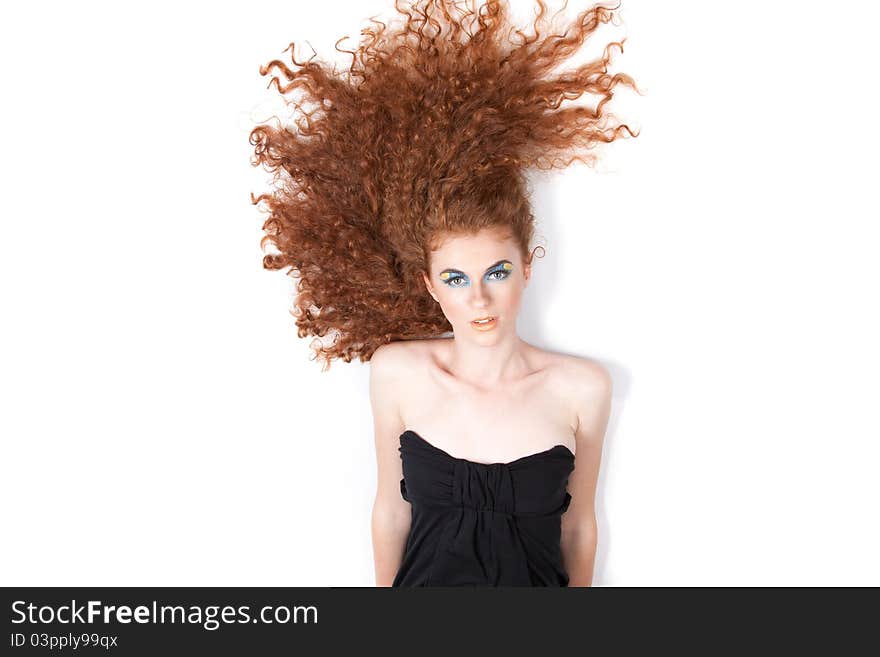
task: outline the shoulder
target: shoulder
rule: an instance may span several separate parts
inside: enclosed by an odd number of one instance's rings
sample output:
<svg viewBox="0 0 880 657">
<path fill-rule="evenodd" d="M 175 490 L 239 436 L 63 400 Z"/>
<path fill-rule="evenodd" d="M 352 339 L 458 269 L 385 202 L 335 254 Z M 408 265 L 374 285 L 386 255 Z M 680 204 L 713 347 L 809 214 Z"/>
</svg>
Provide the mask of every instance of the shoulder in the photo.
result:
<svg viewBox="0 0 880 657">
<path fill-rule="evenodd" d="M 563 364 L 560 368 L 563 377 L 572 390 L 591 398 L 610 396 L 613 384 L 612 378 L 607 368 L 597 361 L 586 357 L 566 355 L 563 359 Z"/>
<path fill-rule="evenodd" d="M 402 342 L 392 342 L 381 345 L 374 351 L 369 361 L 371 382 L 376 383 L 388 381 L 392 381 L 406 369 L 407 360 L 410 356 L 409 351 Z"/>
<path fill-rule="evenodd" d="M 538 354 L 538 363 L 549 372 L 553 384 L 561 389 L 571 390 L 575 395 L 599 396 L 610 394 L 612 385 L 612 379 L 608 369 L 596 360 L 585 357 L 549 351 L 530 346 L 534 353 Z"/>
<path fill-rule="evenodd" d="M 609 409 L 613 390 L 613 382 L 609 370 L 596 360 L 586 357 L 550 352 L 542 352 L 542 356 L 547 359 L 547 363 L 550 374 L 549 380 L 554 391 L 570 408 L 573 429 L 582 426 L 607 413 Z"/>
<path fill-rule="evenodd" d="M 420 388 L 415 378 L 423 369 L 422 365 L 426 346 L 418 343 L 425 341 L 417 340 L 404 340 L 387 343 L 377 348 L 370 357 L 369 387 L 371 402 L 376 414 L 385 413 L 390 416 L 393 408 L 394 418 L 400 418 L 401 407 L 404 403 L 408 392 Z"/>
<path fill-rule="evenodd" d="M 576 439 L 578 443 L 601 444 L 610 413 L 613 389 L 613 380 L 607 368 L 597 361 L 584 357 L 566 356 L 563 369 L 574 419 Z"/>
<path fill-rule="evenodd" d="M 408 371 L 429 354 L 431 340 L 401 340 L 384 344 L 377 348 L 373 353 L 370 359 L 371 375 L 385 379 L 394 377 Z"/>
</svg>

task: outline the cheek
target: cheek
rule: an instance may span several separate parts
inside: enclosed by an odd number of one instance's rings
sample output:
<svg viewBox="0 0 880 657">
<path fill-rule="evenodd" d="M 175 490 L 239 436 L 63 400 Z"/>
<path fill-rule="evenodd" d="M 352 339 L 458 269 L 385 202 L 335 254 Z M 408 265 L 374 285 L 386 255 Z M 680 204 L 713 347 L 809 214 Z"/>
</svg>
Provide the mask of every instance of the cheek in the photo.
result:
<svg viewBox="0 0 880 657">
<path fill-rule="evenodd" d="M 446 290 L 445 293 L 438 293 L 439 302 L 444 312 L 449 318 L 454 319 L 464 316 L 469 316 L 471 312 L 468 305 L 466 294 L 458 293 L 454 290 Z"/>
<path fill-rule="evenodd" d="M 499 310 L 514 310 L 519 307 L 523 293 L 522 290 L 513 285 L 508 285 L 496 296 L 496 305 L 499 306 Z"/>
<path fill-rule="evenodd" d="M 473 311 L 469 303 L 468 296 L 464 290 L 441 289 L 437 288 L 437 292 L 438 302 L 444 315 L 452 323 L 458 323 L 469 322 L 472 317 Z"/>
</svg>

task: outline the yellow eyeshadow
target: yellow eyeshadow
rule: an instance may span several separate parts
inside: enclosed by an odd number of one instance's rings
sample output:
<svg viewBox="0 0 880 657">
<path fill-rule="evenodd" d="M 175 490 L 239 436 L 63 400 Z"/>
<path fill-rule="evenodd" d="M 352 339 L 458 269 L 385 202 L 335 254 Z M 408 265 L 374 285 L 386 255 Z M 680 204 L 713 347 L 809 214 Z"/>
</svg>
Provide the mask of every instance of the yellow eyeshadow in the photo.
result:
<svg viewBox="0 0 880 657">
<path fill-rule="evenodd" d="M 507 262 L 506 262 L 502 264 L 503 269 L 504 269 L 508 271 L 512 270 L 513 267 L 511 263 Z"/>
</svg>

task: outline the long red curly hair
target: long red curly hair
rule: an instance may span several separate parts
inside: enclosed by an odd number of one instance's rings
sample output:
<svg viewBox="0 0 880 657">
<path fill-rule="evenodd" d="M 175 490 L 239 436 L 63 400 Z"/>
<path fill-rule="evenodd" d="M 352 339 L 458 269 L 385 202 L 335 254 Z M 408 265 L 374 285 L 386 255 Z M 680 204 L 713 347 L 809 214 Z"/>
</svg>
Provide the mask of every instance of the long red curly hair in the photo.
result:
<svg viewBox="0 0 880 657">
<path fill-rule="evenodd" d="M 263 201 L 268 209 L 261 246 L 272 245 L 276 252 L 263 255 L 263 267 L 272 271 L 287 267 L 298 280 L 294 309 L 299 337 L 333 335 L 332 343 L 317 339 L 310 346 L 328 369 L 333 358 L 368 360 L 379 346 L 390 341 L 435 336 L 452 328 L 424 285 L 420 272 L 428 272 L 430 251 L 445 237 L 493 227 L 515 237 L 525 262 L 531 262 L 534 221 L 527 195 L 524 169 L 564 168 L 574 161 L 594 164 L 593 146 L 635 133 L 604 109 L 618 83 L 639 91 L 629 75 L 607 72 L 613 45 L 623 51 L 623 41 L 607 44 L 602 57 L 564 72 L 550 74 L 602 24 L 612 20 L 615 8 L 596 5 L 582 12 L 562 32 L 541 36 L 547 8 L 541 0 L 530 35 L 509 24 L 505 2 L 489 0 L 482 6 L 448 0 L 395 0 L 395 9 L 406 18 L 390 26 L 372 19 L 357 49 L 351 52 L 351 66 L 341 74 L 313 58 L 299 63 L 289 45 L 294 70 L 277 59 L 260 68 L 297 113 L 294 125 L 260 125 L 249 133 L 255 153 L 252 164 L 274 172 L 273 191 L 250 197 L 255 205 Z M 595 107 L 560 105 L 587 93 L 600 97 Z"/>
</svg>

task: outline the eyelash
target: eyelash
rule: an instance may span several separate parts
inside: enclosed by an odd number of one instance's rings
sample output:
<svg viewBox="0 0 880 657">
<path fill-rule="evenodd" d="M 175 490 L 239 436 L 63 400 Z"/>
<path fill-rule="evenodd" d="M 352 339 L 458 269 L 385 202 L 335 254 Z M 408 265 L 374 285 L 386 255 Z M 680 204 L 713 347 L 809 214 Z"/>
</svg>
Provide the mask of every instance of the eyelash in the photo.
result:
<svg viewBox="0 0 880 657">
<path fill-rule="evenodd" d="M 461 276 L 454 276 L 446 280 L 445 284 L 451 287 L 465 287 L 465 285 L 453 285 L 452 283 L 457 280 L 465 280 L 465 277 Z M 499 269 L 500 270 L 495 270 L 486 275 L 489 277 L 495 274 L 503 274 L 502 278 L 491 279 L 499 281 L 506 279 L 509 275 L 509 273 L 503 270 Z"/>
</svg>

